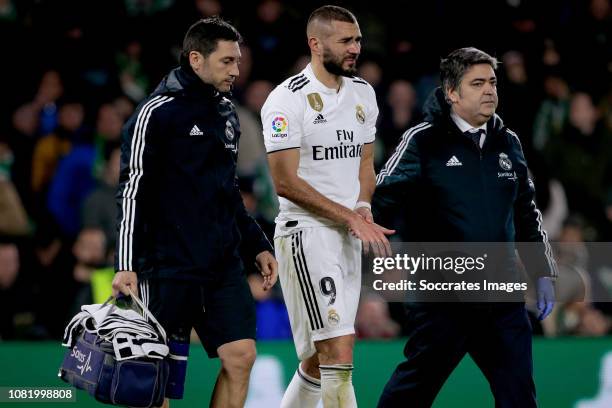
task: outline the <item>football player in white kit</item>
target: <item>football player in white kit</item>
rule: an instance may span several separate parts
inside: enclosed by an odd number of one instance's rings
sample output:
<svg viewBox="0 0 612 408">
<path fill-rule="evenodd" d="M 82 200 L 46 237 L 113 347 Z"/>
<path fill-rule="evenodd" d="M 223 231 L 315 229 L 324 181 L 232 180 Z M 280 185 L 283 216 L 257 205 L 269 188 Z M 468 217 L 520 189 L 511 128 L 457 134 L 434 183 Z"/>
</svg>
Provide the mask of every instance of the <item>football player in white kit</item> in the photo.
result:
<svg viewBox="0 0 612 408">
<path fill-rule="evenodd" d="M 360 51 L 361 33 L 355 17 L 349 10 L 335 6 L 324 6 L 312 12 L 307 25 L 308 42 L 311 52 L 311 62 L 301 73 L 286 80 L 271 93 L 261 111 L 268 161 L 280 203 L 280 212 L 276 220 L 275 247 L 282 289 L 288 310 L 297 353 L 301 362 L 283 398 L 281 406 L 294 408 L 315 407 L 321 398 L 325 407 L 356 407 L 356 403 L 351 374 L 353 367 L 354 323 L 359 300 L 361 281 L 361 248 L 382 256 L 390 251 L 386 236 L 395 232 L 377 225 L 373 221 L 369 203 L 375 187 L 373 149 L 378 111 L 374 89 L 366 82 L 353 76 Z"/>
</svg>

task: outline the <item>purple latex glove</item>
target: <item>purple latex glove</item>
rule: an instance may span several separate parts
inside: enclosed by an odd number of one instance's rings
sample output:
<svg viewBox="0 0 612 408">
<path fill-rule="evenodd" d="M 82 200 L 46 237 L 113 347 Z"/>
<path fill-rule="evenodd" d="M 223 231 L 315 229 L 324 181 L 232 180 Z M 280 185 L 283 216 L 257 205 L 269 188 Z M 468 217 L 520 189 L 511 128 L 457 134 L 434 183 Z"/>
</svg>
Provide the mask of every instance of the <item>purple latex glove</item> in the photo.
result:
<svg viewBox="0 0 612 408">
<path fill-rule="evenodd" d="M 538 277 L 536 292 L 537 290 L 537 308 L 539 313 L 538 318 L 541 321 L 545 319 L 551 312 L 554 306 L 555 298 L 555 294 L 553 281 L 548 277 Z"/>
</svg>

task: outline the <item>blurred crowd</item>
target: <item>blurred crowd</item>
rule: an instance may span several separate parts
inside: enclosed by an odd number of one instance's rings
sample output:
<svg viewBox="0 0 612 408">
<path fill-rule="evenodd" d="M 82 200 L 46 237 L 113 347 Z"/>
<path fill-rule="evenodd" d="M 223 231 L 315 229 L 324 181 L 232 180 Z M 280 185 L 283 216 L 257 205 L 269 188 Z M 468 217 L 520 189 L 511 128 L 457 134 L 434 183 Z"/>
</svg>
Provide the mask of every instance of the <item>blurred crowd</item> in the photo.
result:
<svg viewBox="0 0 612 408">
<path fill-rule="evenodd" d="M 277 203 L 266 165 L 259 112 L 269 92 L 283 79 L 300 71 L 309 60 L 304 28 L 310 11 L 326 2 L 264 0 L 242 3 L 217 0 L 107 0 L 103 2 L 46 0 L 0 0 L 0 45 L 4 61 L 0 66 L 4 97 L 0 99 L 0 339 L 58 339 L 67 320 L 82 304 L 103 302 L 110 292 L 114 246 L 120 134 L 123 123 L 169 69 L 176 66 L 185 29 L 199 18 L 220 14 L 236 26 L 244 36 L 240 77 L 233 92 L 242 128 L 238 169 L 245 206 L 271 236 Z M 374 4 L 364 1 L 336 2 L 356 13 L 364 38 L 358 74 L 376 89 L 380 110 L 376 148 L 376 168 L 380 169 L 405 130 L 421 121 L 421 105 L 438 83 L 438 65 L 441 57 L 457 47 L 476 46 L 499 58 L 499 112 L 505 123 L 519 135 L 534 178 L 544 223 L 551 239 L 558 242 L 557 254 L 562 268 L 580 273 L 586 292 L 575 294 L 575 300 L 558 305 L 553 320 L 536 330 L 548 335 L 603 335 L 612 333 L 612 303 L 598 300 L 612 299 L 612 265 L 593 266 L 585 242 L 612 240 L 612 0 L 542 0 L 410 1 L 398 8 L 396 2 L 383 0 Z M 386 303 L 378 294 L 365 292 L 356 321 L 360 338 L 393 338 L 403 333 L 402 305 Z M 249 280 L 258 304 L 258 335 L 263 339 L 290 338 L 291 333 L 280 290 L 261 292 L 259 276 L 251 270 Z M 407 229 L 398 218 L 397 230 Z"/>
</svg>

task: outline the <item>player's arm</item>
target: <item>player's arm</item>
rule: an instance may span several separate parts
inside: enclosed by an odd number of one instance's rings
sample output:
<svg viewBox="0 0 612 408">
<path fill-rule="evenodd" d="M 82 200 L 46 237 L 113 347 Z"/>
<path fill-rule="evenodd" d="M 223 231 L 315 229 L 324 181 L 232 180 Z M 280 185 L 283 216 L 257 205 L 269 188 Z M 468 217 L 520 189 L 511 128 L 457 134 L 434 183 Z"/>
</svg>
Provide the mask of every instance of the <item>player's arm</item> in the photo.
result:
<svg viewBox="0 0 612 408">
<path fill-rule="evenodd" d="M 363 146 L 359 173 L 360 191 L 358 201 L 355 210 L 360 215 L 369 222 L 373 222 L 373 218 L 371 210 L 370 204 L 376 185 L 376 179 L 374 167 L 374 143 L 368 143 Z"/>
<path fill-rule="evenodd" d="M 386 247 L 390 255 L 388 241 L 385 236 L 395 232 L 374 224 L 368 223 L 357 213 L 325 197 L 304 180 L 298 176 L 297 172 L 299 164 L 299 148 L 294 148 L 268 153 L 268 160 L 271 174 L 278 195 L 291 201 L 303 208 L 311 212 L 346 226 L 352 233 L 364 243 L 364 248 L 367 252 L 370 247 L 379 255 L 383 255 Z"/>
<path fill-rule="evenodd" d="M 360 217 L 355 212 L 329 199 L 320 193 L 297 174 L 300 155 L 299 148 L 293 148 L 280 151 L 276 151 L 268 154 L 268 161 L 272 178 L 278 195 L 291 201 L 301 207 L 315 214 L 326 218 L 343 225 L 350 225 L 353 221 Z"/>
<path fill-rule="evenodd" d="M 369 95 L 367 106 L 366 118 L 364 123 L 367 136 L 366 142 L 363 147 L 359 173 L 360 192 L 355 210 L 368 222 L 373 223 L 374 220 L 370 203 L 376 187 L 376 176 L 374 168 L 374 144 L 376 133 L 376 126 L 378 119 L 379 111 L 376 97 L 374 89 L 368 85 Z"/>
<path fill-rule="evenodd" d="M 268 97 L 261 111 L 264 141 L 268 155 L 268 161 L 277 194 L 291 201 L 297 205 L 315 214 L 326 218 L 340 224 L 348 225 L 359 216 L 353 211 L 323 196 L 303 179 L 298 176 L 298 171 L 303 133 L 303 119 L 305 107 L 304 102 L 293 93 L 281 86 L 275 89 Z"/>
</svg>

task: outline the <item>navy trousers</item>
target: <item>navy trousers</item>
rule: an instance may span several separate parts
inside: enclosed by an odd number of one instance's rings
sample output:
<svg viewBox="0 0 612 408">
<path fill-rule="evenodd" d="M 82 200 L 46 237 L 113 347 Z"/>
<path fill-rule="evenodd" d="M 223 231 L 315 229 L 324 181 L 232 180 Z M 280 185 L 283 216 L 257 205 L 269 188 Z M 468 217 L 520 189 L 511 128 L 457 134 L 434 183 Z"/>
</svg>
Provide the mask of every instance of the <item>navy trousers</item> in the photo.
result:
<svg viewBox="0 0 612 408">
<path fill-rule="evenodd" d="M 532 363 L 532 329 L 523 303 L 505 303 L 501 304 L 429 304 L 411 308 L 408 314 L 410 335 L 404 350 L 406 360 L 398 365 L 385 387 L 378 404 L 379 408 L 398 407 L 430 407 L 447 378 L 466 354 L 470 355 L 488 381 L 495 400 L 495 406 L 499 408 L 528 408 L 537 406 Z"/>
</svg>

